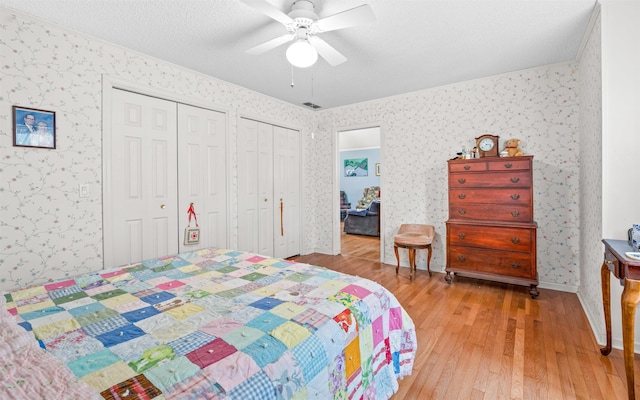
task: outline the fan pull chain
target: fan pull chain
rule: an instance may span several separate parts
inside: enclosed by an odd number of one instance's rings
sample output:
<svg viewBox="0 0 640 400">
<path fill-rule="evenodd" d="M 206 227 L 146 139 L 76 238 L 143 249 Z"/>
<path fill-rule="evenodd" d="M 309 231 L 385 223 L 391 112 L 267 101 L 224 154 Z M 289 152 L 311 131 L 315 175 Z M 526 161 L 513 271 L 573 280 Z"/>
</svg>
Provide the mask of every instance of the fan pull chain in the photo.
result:
<svg viewBox="0 0 640 400">
<path fill-rule="evenodd" d="M 293 65 L 291 65 L 291 83 L 290 85 L 292 89 L 295 85 L 294 82 Z"/>
</svg>

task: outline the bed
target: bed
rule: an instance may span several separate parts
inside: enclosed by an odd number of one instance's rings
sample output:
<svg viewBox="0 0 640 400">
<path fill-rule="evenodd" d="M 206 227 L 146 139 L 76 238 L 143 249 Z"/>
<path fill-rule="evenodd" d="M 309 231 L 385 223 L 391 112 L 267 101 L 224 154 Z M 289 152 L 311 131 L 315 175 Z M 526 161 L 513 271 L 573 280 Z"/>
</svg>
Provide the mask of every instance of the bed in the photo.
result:
<svg viewBox="0 0 640 400">
<path fill-rule="evenodd" d="M 99 399 L 389 399 L 398 389 L 398 379 L 411 374 L 417 346 L 414 323 L 391 293 L 373 281 L 294 261 L 271 258 L 240 251 L 211 248 L 152 260 L 6 293 L 0 299 L 0 372 L 4 377 L 0 387 L 0 398 Z"/>
</svg>

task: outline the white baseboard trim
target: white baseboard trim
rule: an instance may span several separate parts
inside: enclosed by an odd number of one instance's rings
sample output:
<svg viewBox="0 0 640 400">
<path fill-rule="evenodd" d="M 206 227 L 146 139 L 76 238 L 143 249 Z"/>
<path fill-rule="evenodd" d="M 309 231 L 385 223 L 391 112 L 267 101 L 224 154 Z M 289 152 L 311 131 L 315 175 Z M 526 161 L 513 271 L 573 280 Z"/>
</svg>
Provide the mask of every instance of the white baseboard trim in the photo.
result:
<svg viewBox="0 0 640 400">
<path fill-rule="evenodd" d="M 600 326 L 596 321 L 596 319 L 593 314 L 590 310 L 586 305 L 587 303 L 580 292 L 578 292 L 577 295 L 583 310 L 584 311 L 590 326 L 595 338 L 598 345 L 604 346 L 606 342 L 606 332 L 600 331 L 596 328 Z M 621 345 L 619 348 L 622 349 Z"/>
<path fill-rule="evenodd" d="M 541 282 L 543 281 L 539 282 L 538 288 L 548 289 L 565 292 L 573 293 L 577 293 L 578 291 L 578 286 L 572 285 L 560 284 L 549 282 Z"/>
</svg>

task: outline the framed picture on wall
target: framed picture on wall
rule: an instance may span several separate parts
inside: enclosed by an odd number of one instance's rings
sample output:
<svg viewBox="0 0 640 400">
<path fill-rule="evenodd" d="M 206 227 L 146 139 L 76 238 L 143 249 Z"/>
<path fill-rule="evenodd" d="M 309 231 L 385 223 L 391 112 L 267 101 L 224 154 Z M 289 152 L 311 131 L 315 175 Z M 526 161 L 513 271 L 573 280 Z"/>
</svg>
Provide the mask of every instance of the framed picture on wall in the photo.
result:
<svg viewBox="0 0 640 400">
<path fill-rule="evenodd" d="M 359 158 L 355 159 L 344 159 L 344 177 L 357 177 L 368 176 L 368 158 Z"/>
<path fill-rule="evenodd" d="M 375 166 L 375 174 L 376 176 L 380 176 L 380 163 L 376 163 Z"/>
<path fill-rule="evenodd" d="M 13 145 L 21 147 L 31 147 L 52 149 L 56 149 L 55 118 L 55 112 L 31 108 L 17 106 L 13 106 Z"/>
</svg>

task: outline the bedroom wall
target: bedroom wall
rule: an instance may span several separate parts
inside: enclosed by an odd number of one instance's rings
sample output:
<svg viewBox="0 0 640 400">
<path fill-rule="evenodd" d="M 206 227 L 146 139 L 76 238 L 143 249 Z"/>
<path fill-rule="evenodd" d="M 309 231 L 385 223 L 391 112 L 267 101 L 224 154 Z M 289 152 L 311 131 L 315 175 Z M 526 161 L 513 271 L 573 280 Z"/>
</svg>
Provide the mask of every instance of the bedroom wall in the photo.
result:
<svg viewBox="0 0 640 400">
<path fill-rule="evenodd" d="M 230 189 L 231 247 L 237 243 L 235 168 L 237 136 L 236 119 L 241 114 L 300 129 L 302 134 L 304 175 L 309 177 L 323 159 L 317 157 L 309 133 L 318 126 L 318 116 L 311 111 L 275 99 L 153 58 L 133 51 L 65 30 L 0 7 L 0 46 L 2 64 L 0 70 L 0 291 L 49 281 L 103 268 L 102 237 L 102 162 L 101 158 L 102 118 L 102 76 L 106 75 L 187 98 L 217 105 L 228 114 L 229 158 L 232 162 Z M 13 147 L 11 105 L 56 111 L 57 149 L 53 150 Z M 304 220 L 303 252 L 308 253 L 314 249 L 314 213 L 306 213 Z M 303 204 L 317 201 L 312 198 L 315 187 L 306 178 L 303 188 Z M 79 184 L 89 185 L 89 197 L 79 198 Z"/>
<path fill-rule="evenodd" d="M 601 18 L 598 10 L 595 15 L 592 30 L 588 33 L 587 40 L 579 60 L 580 132 L 580 236 L 580 288 L 578 294 L 583 307 L 598 340 L 604 344 L 604 319 L 601 290 L 600 269 L 604 247 L 601 242 L 602 236 L 602 112 Z"/>
<path fill-rule="evenodd" d="M 505 140 L 514 137 L 522 139 L 521 146 L 526 154 L 534 155 L 534 214 L 538 224 L 538 269 L 541 286 L 568 291 L 576 291 L 580 281 L 579 268 L 579 107 L 577 88 L 577 64 L 561 63 L 485 78 L 322 111 L 323 118 L 333 133 L 347 126 L 371 124 L 380 126 L 382 139 L 381 152 L 385 171 L 381 178 L 384 189 L 383 234 L 385 240 L 384 263 L 395 264 L 392 237 L 402 223 L 427 223 L 435 226 L 436 236 L 431 267 L 435 270 L 443 270 L 445 265 L 445 222 L 447 218 L 447 159 L 452 158 L 464 146 L 473 147 L 475 137 L 487 133 L 499 135 L 501 149 Z M 331 201 L 321 203 L 322 209 L 317 216 L 318 248 L 331 249 Z M 326 131 L 321 137 L 324 149 L 335 149 L 335 136 Z M 335 169 L 316 177 L 322 185 L 332 185 Z M 335 153 L 327 151 L 318 154 L 327 166 L 332 162 Z M 418 260 L 423 269 L 425 264 L 424 254 L 420 254 Z"/>
<path fill-rule="evenodd" d="M 602 163 L 602 238 L 626 239 L 628 230 L 633 223 L 640 223 L 640 209 L 638 202 L 640 192 L 634 184 L 638 179 L 638 157 L 640 133 L 640 51 L 638 45 L 640 41 L 640 1 L 603 0 L 601 4 L 602 112 L 602 145 L 601 149 Z M 622 348 L 622 338 L 620 301 L 622 287 L 616 279 L 611 279 L 611 288 L 612 343 L 614 347 Z M 635 338 L 635 351 L 640 353 L 640 320 L 636 317 Z M 604 324 L 602 320 L 598 336 L 604 344 Z M 602 252 L 592 268 L 599 270 L 602 259 Z"/>
</svg>

